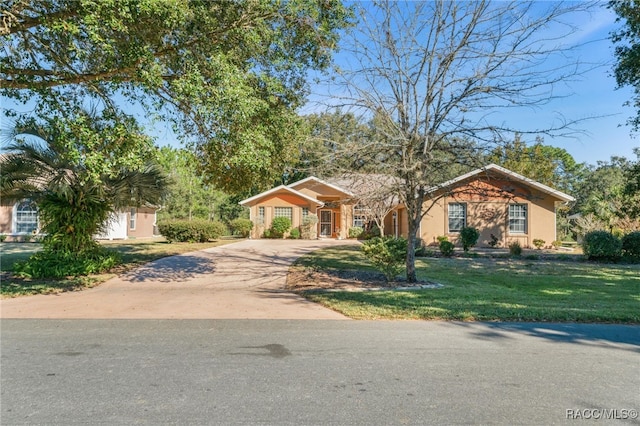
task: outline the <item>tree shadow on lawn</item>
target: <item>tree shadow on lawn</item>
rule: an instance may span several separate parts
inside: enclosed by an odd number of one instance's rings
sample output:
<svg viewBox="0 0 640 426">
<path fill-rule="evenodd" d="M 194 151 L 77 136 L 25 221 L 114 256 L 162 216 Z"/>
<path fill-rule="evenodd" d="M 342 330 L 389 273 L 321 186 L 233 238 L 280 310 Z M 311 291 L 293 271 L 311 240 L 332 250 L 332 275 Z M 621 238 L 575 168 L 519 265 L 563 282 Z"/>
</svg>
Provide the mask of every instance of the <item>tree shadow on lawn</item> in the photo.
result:
<svg viewBox="0 0 640 426">
<path fill-rule="evenodd" d="M 450 324 L 468 328 L 471 335 L 479 339 L 495 341 L 503 339 L 513 339 L 512 333 L 540 338 L 551 342 L 577 344 L 607 348 L 611 348 L 612 344 L 621 349 L 640 352 L 640 326 L 636 325 L 606 324 L 551 323 L 526 323 L 504 322 L 489 322 L 475 323 L 458 322 Z M 618 345 L 628 345 L 631 347 L 623 347 Z"/>
</svg>

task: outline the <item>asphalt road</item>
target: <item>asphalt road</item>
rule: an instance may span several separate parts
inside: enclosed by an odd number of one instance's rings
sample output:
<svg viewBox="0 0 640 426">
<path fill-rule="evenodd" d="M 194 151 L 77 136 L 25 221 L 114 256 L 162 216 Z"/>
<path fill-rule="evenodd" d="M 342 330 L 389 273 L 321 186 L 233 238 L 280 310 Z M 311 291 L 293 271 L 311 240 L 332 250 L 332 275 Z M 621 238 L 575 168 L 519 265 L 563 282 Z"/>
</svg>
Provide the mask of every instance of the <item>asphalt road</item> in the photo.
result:
<svg viewBox="0 0 640 426">
<path fill-rule="evenodd" d="M 594 424 L 584 417 L 614 417 L 614 423 L 640 424 L 635 410 L 640 409 L 640 330 L 639 326 L 551 324 L 266 320 L 17 320 L 1 320 L 0 404 L 2 425 L 33 424 L 73 425 L 194 424 L 440 424 Z M 584 420 L 566 419 L 578 416 Z"/>
</svg>

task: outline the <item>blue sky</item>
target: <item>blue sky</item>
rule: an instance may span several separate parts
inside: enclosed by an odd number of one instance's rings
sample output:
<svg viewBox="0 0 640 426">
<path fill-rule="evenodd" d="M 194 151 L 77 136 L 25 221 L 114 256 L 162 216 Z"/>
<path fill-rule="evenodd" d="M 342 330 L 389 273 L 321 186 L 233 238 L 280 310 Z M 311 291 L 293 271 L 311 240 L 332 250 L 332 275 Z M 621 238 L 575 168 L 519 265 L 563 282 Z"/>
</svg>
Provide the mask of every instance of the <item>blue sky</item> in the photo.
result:
<svg viewBox="0 0 640 426">
<path fill-rule="evenodd" d="M 576 14 L 567 19 L 569 23 L 576 26 L 578 30 L 562 41 L 567 45 L 577 45 L 575 55 L 583 62 L 599 65 L 572 81 L 567 83 L 558 89 L 565 96 L 535 109 L 515 109 L 501 113 L 500 120 L 508 123 L 510 127 L 526 130 L 552 127 L 552 123 L 561 115 L 568 120 L 585 120 L 574 126 L 575 132 L 569 136 L 557 137 L 544 136 L 544 143 L 564 148 L 579 162 L 594 164 L 600 160 L 609 160 L 611 156 L 623 156 L 634 159 L 633 148 L 640 146 L 640 140 L 631 135 L 631 128 L 625 125 L 628 118 L 635 115 L 633 108 L 623 105 L 633 96 L 633 90 L 629 88 L 616 89 L 616 83 L 612 73 L 614 62 L 614 48 L 609 38 L 610 34 L 618 25 L 615 21 L 616 15 L 602 4 L 593 8 L 590 14 Z M 320 104 L 331 103 L 330 91 L 324 85 L 313 86 L 311 99 L 317 99 Z M 349 67 L 349 59 L 345 53 L 338 53 L 335 60 L 342 68 Z M 309 104 L 302 110 L 306 112 L 318 112 L 323 107 L 316 104 Z M 531 143 L 535 141 L 535 135 L 525 135 L 524 140 Z M 367 3 L 358 3 L 366 7 Z"/>
<path fill-rule="evenodd" d="M 615 79 L 611 76 L 614 60 L 612 44 L 608 38 L 612 30 L 616 28 L 615 15 L 604 7 L 595 8 L 591 16 L 577 16 L 575 24 L 581 29 L 566 42 L 583 44 L 578 53 L 584 61 L 603 63 L 604 65 L 588 72 L 581 80 L 570 83 L 567 89 L 572 95 L 555 101 L 535 110 L 512 112 L 503 119 L 515 127 L 529 128 L 532 123 L 540 123 L 540 127 L 553 121 L 559 113 L 569 119 L 579 119 L 589 117 L 599 117 L 582 122 L 578 127 L 581 132 L 570 137 L 545 138 L 545 143 L 566 149 L 577 161 L 594 164 L 599 160 L 606 160 L 615 155 L 635 159 L 632 148 L 640 146 L 640 139 L 632 136 L 630 127 L 625 125 L 626 120 L 634 114 L 634 109 L 623 105 L 631 99 L 633 92 L 631 88 L 616 89 Z M 157 122 L 147 124 L 147 132 L 156 138 L 158 145 L 180 145 L 172 131 L 169 124 Z M 0 98 L 2 108 L 16 108 L 13 103 Z M 301 112 L 318 111 L 318 107 L 306 106 Z M 311 91 L 320 92 L 325 90 L 322 86 L 313 86 Z M 529 142 L 533 142 L 535 136 L 524 138 Z M 336 59 L 339 63 L 342 60 L 339 53 Z M 2 127 L 6 127 L 4 116 Z M 24 106 L 17 110 L 26 110 Z"/>
</svg>

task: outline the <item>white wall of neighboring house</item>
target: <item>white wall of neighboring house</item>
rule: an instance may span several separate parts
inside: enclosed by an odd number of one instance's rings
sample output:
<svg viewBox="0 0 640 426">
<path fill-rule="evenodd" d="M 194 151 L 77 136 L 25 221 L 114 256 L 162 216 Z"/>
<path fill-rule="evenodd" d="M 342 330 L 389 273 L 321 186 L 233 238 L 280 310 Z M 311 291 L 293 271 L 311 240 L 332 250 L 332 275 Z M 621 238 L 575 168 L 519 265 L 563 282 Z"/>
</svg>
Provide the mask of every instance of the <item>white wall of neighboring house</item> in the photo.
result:
<svg viewBox="0 0 640 426">
<path fill-rule="evenodd" d="M 128 218 L 126 212 L 118 212 L 117 214 L 112 214 L 105 231 L 101 234 L 96 235 L 96 239 L 105 239 L 109 240 L 118 239 L 127 239 L 127 234 Z"/>
</svg>

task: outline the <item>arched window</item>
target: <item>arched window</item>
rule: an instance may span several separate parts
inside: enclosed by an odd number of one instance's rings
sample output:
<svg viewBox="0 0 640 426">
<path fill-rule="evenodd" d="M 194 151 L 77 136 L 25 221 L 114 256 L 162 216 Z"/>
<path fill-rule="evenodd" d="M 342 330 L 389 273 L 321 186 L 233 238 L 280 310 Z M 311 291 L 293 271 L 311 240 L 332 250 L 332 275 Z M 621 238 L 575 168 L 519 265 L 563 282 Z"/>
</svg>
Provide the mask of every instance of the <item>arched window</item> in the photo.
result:
<svg viewBox="0 0 640 426">
<path fill-rule="evenodd" d="M 29 200 L 25 200 L 16 204 L 14 217 L 15 221 L 15 233 L 18 234 L 31 233 L 38 229 L 38 213 L 36 204 Z"/>
</svg>

